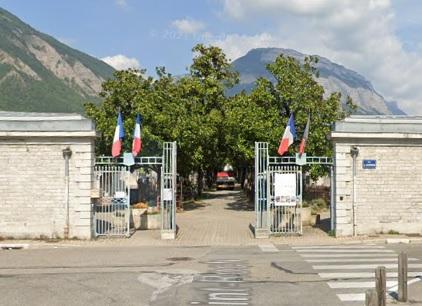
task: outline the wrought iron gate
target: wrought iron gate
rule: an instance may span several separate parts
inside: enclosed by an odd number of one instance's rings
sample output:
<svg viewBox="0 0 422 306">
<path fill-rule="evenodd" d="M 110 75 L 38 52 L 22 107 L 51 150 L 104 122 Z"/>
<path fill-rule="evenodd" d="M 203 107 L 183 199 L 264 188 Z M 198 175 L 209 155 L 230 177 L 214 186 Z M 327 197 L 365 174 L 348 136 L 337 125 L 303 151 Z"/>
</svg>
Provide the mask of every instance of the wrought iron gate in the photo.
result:
<svg viewBox="0 0 422 306">
<path fill-rule="evenodd" d="M 333 198 L 334 191 L 333 162 L 332 158 L 326 157 L 308 157 L 304 155 L 300 158 L 296 156 L 281 157 L 269 156 L 268 151 L 268 143 L 262 142 L 255 142 L 255 210 L 256 214 L 255 233 L 255 238 L 266 238 L 272 234 L 302 234 L 302 218 L 301 214 L 302 206 L 303 181 L 302 174 L 302 166 L 316 164 L 329 166 L 331 179 L 331 203 L 334 203 Z M 278 174 L 292 174 L 296 183 L 296 196 L 294 200 L 294 204 L 277 204 L 275 197 L 275 176 Z M 333 214 L 334 208 L 331 204 L 331 218 L 333 221 Z"/>
<path fill-rule="evenodd" d="M 97 157 L 94 169 L 95 180 L 93 190 L 96 190 L 97 195 L 94 195 L 95 200 L 93 204 L 95 236 L 130 236 L 130 187 L 128 183 L 130 174 L 131 166 L 151 166 L 155 165 L 161 167 L 160 194 L 161 232 L 161 239 L 175 239 L 176 233 L 176 193 L 177 149 L 176 142 L 165 142 L 163 145 L 163 155 L 150 157 L 136 157 L 131 165 L 126 164 L 123 158 L 116 159 L 107 156 Z"/>
<path fill-rule="evenodd" d="M 127 176 L 129 172 L 126 166 L 110 164 L 97 164 L 94 168 L 94 177 L 95 175 L 97 185 L 94 190 L 98 190 L 98 195 L 96 201 L 93 206 L 94 208 L 94 216 L 95 236 L 129 236 L 130 232 L 130 192 L 128 191 L 127 180 Z"/>
<path fill-rule="evenodd" d="M 267 172 L 267 181 L 268 183 L 267 188 L 268 210 L 267 215 L 269 219 L 267 223 L 269 224 L 269 229 L 271 234 L 302 234 L 302 220 L 301 216 L 302 202 L 302 167 L 297 165 L 270 165 Z M 296 192 L 295 199 L 289 199 L 289 201 L 287 205 L 279 205 L 275 198 L 275 178 L 278 174 L 282 175 L 286 174 L 290 174 L 295 181 Z"/>
</svg>

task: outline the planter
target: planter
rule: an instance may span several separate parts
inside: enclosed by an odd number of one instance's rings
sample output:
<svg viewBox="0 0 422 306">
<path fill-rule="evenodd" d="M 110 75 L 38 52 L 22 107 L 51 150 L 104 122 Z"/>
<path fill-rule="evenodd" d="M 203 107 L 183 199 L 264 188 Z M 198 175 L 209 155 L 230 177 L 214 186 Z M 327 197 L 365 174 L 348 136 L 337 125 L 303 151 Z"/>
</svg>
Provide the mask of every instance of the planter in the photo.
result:
<svg viewBox="0 0 422 306">
<path fill-rule="evenodd" d="M 136 229 L 137 230 L 160 229 L 161 227 L 161 217 L 160 213 L 148 213 L 148 209 L 144 208 L 132 208 L 131 211 L 131 227 Z"/>
<path fill-rule="evenodd" d="M 158 212 L 158 214 L 150 214 L 146 213 L 141 215 L 140 229 L 160 229 L 161 227 L 161 216 Z"/>
<path fill-rule="evenodd" d="M 142 225 L 142 216 L 146 214 L 147 213 L 147 209 L 145 208 L 132 208 L 131 211 L 131 220 L 130 218 L 131 227 L 137 229 L 141 229 Z"/>
<path fill-rule="evenodd" d="M 304 225 L 314 225 L 315 223 L 315 216 L 311 214 L 311 208 L 309 207 L 302 207 L 301 213 L 302 223 Z"/>
</svg>

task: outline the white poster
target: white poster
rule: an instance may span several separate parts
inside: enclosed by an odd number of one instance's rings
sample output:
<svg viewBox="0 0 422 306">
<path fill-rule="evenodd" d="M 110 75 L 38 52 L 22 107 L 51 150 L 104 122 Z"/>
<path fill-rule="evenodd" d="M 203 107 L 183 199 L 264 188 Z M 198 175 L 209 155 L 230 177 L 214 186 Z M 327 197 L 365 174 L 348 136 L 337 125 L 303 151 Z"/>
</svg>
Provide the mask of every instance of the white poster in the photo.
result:
<svg viewBox="0 0 422 306">
<path fill-rule="evenodd" d="M 294 173 L 285 174 L 279 173 L 275 173 L 274 182 L 274 200 L 275 206 L 296 206 L 296 200 L 297 202 L 296 193 L 296 174 Z"/>
<path fill-rule="evenodd" d="M 173 199 L 173 189 L 169 188 L 164 188 L 163 191 L 163 200 L 166 201 L 172 201 Z"/>
</svg>

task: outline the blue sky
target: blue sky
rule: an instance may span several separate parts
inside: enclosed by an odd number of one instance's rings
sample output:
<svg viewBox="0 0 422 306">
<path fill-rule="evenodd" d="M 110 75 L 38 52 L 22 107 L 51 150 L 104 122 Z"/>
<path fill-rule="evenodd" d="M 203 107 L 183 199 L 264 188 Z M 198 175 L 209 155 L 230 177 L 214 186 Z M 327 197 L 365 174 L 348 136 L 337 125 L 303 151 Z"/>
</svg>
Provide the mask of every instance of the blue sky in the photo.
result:
<svg viewBox="0 0 422 306">
<path fill-rule="evenodd" d="M 192 60 L 191 47 L 198 42 L 211 43 L 222 47 L 230 59 L 235 59 L 255 47 L 279 47 L 292 48 L 302 52 L 324 56 L 364 75 L 386 99 L 398 101 L 400 106 L 411 114 L 422 113 L 420 105 L 422 98 L 422 17 L 422 1 L 416 0 L 203 0 L 84 0 L 59 1 L 55 0 L 28 1 L 24 0 L 0 0 L 0 5 L 37 29 L 53 36 L 75 48 L 107 61 L 117 67 L 142 67 L 153 73 L 155 67 L 163 65 L 173 74 L 182 74 Z"/>
</svg>

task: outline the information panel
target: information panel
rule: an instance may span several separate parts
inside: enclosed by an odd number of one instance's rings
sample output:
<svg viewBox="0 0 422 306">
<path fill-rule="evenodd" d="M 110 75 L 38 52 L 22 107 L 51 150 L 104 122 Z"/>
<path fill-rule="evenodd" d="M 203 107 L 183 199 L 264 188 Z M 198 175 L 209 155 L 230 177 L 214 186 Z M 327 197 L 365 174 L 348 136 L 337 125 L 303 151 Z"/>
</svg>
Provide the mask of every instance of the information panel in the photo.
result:
<svg viewBox="0 0 422 306">
<path fill-rule="evenodd" d="M 274 182 L 274 200 L 275 206 L 296 206 L 297 199 L 296 194 L 296 174 L 294 173 L 282 174 L 284 173 L 275 173 Z"/>
<path fill-rule="evenodd" d="M 364 169 L 376 169 L 376 160 L 364 159 L 362 163 L 363 170 Z"/>
</svg>

